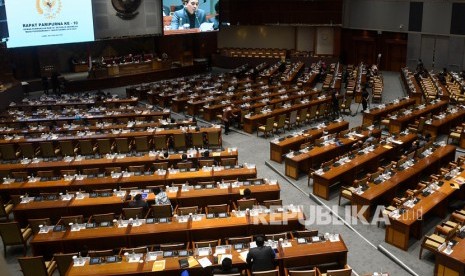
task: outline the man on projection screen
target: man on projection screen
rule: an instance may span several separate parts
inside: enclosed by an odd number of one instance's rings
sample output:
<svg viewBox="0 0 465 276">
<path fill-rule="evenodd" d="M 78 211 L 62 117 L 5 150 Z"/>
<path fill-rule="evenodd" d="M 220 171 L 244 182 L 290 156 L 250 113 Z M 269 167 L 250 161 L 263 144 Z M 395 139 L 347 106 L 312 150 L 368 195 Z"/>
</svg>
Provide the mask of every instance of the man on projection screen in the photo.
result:
<svg viewBox="0 0 465 276">
<path fill-rule="evenodd" d="M 172 17 L 171 26 L 171 30 L 184 29 L 199 28 L 202 23 L 206 22 L 206 14 L 204 10 L 198 8 L 199 6 L 199 0 L 183 0 L 184 8 L 175 12 Z"/>
</svg>

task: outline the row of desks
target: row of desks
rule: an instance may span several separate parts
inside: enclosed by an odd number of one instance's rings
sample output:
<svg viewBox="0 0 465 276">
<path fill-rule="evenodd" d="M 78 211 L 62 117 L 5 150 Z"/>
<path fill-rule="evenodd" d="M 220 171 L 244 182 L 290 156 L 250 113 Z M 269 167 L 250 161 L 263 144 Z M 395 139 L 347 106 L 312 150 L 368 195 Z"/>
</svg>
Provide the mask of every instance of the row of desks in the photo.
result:
<svg viewBox="0 0 465 276">
<path fill-rule="evenodd" d="M 300 134 L 295 135 L 291 134 L 282 140 L 274 140 L 270 142 L 270 159 L 279 163 L 282 163 L 283 159 L 283 155 L 287 153 L 292 150 L 295 151 L 299 149 L 301 144 L 309 142 L 314 142 L 314 140 L 320 138 L 323 134 L 323 132 L 327 132 L 330 134 L 339 132 L 348 129 L 349 123 L 345 121 L 339 121 L 341 122 L 334 121 L 322 128 L 314 127 L 301 132 Z"/>
<path fill-rule="evenodd" d="M 447 212 L 448 200 L 453 193 L 458 191 L 449 184 L 456 183 L 457 177 L 465 177 L 465 171 L 450 180 L 443 180 L 444 184 L 437 190 L 433 193 L 427 196 L 420 194 L 415 196 L 421 200 L 411 208 L 407 208 L 405 213 L 404 213 L 397 219 L 389 217 L 389 223 L 386 227 L 385 241 L 395 246 L 404 250 L 407 250 L 409 246 L 409 239 L 412 235 L 415 239 L 420 239 L 422 235 L 422 229 L 423 221 L 427 215 L 435 214 L 443 218 Z M 453 146 L 445 146 L 449 148 Z"/>
<path fill-rule="evenodd" d="M 139 226 L 128 225 L 121 227 L 117 225 L 85 229 L 78 231 L 71 231 L 69 227 L 63 232 L 56 232 L 40 233 L 35 235 L 30 242 L 34 255 L 50 256 L 56 252 L 76 252 L 82 250 L 84 244 L 91 250 L 98 250 L 122 247 L 134 247 L 155 244 L 183 242 L 220 239 L 258 234 L 277 233 L 303 229 L 305 217 L 301 211 L 297 210 L 292 212 L 285 210 L 284 212 L 262 213 L 255 216 L 237 216 L 233 214 L 226 218 L 218 218 L 208 219 L 204 217 L 199 221 L 190 219 L 186 222 L 181 222 L 174 218 L 166 223 L 143 224 Z"/>
<path fill-rule="evenodd" d="M 364 170 L 369 171 L 376 171 L 380 165 L 380 161 L 385 158 L 388 159 L 392 159 L 393 155 L 397 155 L 401 148 L 417 139 L 415 134 L 407 134 L 397 138 L 402 144 L 391 143 L 383 145 L 379 144 L 375 147 L 373 151 L 366 153 L 361 152 L 347 163 L 342 164 L 338 164 L 338 166 L 332 166 L 328 171 L 316 172 L 313 175 L 313 193 L 318 196 L 328 200 L 330 193 L 330 187 L 331 187 L 338 183 L 345 183 L 349 185 L 353 183 L 359 173 Z"/>
<path fill-rule="evenodd" d="M 341 236 L 338 241 L 328 241 L 300 244 L 295 240 L 289 240 L 290 246 L 285 246 L 277 247 L 278 252 L 276 256 L 280 269 L 281 275 L 284 275 L 284 267 L 315 266 L 326 263 L 337 263 L 339 267 L 343 267 L 347 262 L 347 256 L 348 250 Z M 156 259 L 165 261 L 165 267 L 163 271 L 151 272 L 155 261 L 151 261 L 140 263 L 129 263 L 124 260 L 121 262 L 108 264 L 94 265 L 89 265 L 88 262 L 83 266 L 71 266 L 67 275 L 71 276 L 96 275 L 144 275 L 148 274 L 153 275 L 179 275 L 182 271 L 178 262 L 181 257 L 161 258 Z M 232 256 L 233 266 L 242 269 L 246 269 L 246 263 L 242 256 L 246 255 L 246 250 L 240 251 L 232 250 L 231 254 Z M 204 268 L 194 261 L 195 265 L 189 268 L 189 275 L 209 275 L 210 267 Z M 208 256 L 214 267 L 218 267 L 213 256 Z"/>
<path fill-rule="evenodd" d="M 27 163 L 22 163 L 0 164 L 0 174 L 6 175 L 14 171 L 26 171 L 30 173 L 42 170 L 54 170 L 56 175 L 60 175 L 58 170 L 63 170 L 71 168 L 81 170 L 84 168 L 97 168 L 114 167 L 116 166 L 126 168 L 129 166 L 138 165 L 146 165 L 147 168 L 150 168 L 154 162 L 168 162 L 172 164 L 179 162 L 182 158 L 182 153 L 170 154 L 168 158 L 162 157 L 162 154 L 157 153 L 153 154 L 147 153 L 140 156 L 126 156 L 116 155 L 109 157 L 105 157 L 90 159 L 72 157 L 64 158 L 60 160 L 44 161 L 39 159 L 35 160 L 31 160 L 29 159 Z M 210 157 L 218 162 L 222 157 L 233 158 L 238 158 L 238 150 L 227 149 L 226 150 L 210 153 Z M 187 157 L 191 160 L 197 160 L 202 157 L 199 151 L 191 156 Z"/>
<path fill-rule="evenodd" d="M 352 194 L 352 205 L 357 206 L 357 212 L 364 210 L 362 214 L 365 218 L 369 219 L 374 213 L 376 206 L 387 204 L 390 204 L 392 200 L 399 192 L 404 191 L 410 188 L 415 188 L 416 186 L 423 176 L 429 175 L 433 172 L 435 172 L 444 165 L 451 161 L 453 161 L 455 157 L 455 147 L 448 145 L 446 146 L 437 148 L 432 154 L 416 162 L 413 166 L 401 171 L 396 171 L 396 173 L 388 179 L 378 184 L 369 182 L 368 185 L 370 187 L 361 194 L 355 193 Z"/>
<path fill-rule="evenodd" d="M 374 129 L 373 131 L 367 130 L 350 137 L 345 137 L 337 138 L 337 142 L 326 145 L 316 146 L 308 151 L 300 152 L 295 155 L 285 157 L 285 175 L 297 179 L 299 178 L 301 172 L 308 174 L 309 170 L 324 162 L 350 151 L 352 145 L 361 140 L 365 140 L 371 135 L 380 137 L 380 133 L 379 129 Z"/>
<path fill-rule="evenodd" d="M 101 100 L 103 101 L 99 102 L 94 99 L 82 99 L 84 100 L 72 99 L 67 100 L 65 99 L 55 99 L 53 98 L 35 101 L 34 100 L 24 101 L 20 103 L 10 103 L 9 108 L 7 109 L 28 110 L 47 109 L 53 107 L 53 108 L 82 107 L 91 107 L 96 105 L 107 106 L 112 106 L 129 105 L 136 106 L 138 102 L 138 98 L 136 96 L 135 98 L 117 99 L 112 98 Z"/>
<path fill-rule="evenodd" d="M 81 199 L 74 197 L 69 200 L 54 200 L 32 201 L 25 203 L 20 203 L 16 205 L 13 211 L 16 220 L 23 226 L 27 225 L 28 219 L 49 217 L 53 223 L 57 223 L 61 216 L 82 215 L 87 218 L 96 213 L 111 213 L 120 214 L 123 207 L 128 207 L 128 202 L 125 194 L 118 197 L 116 193 L 108 197 L 85 197 Z M 250 189 L 254 197 L 260 202 L 267 200 L 274 200 L 280 198 L 280 189 L 279 185 L 273 185 L 265 184 L 263 185 L 255 185 L 249 186 L 231 187 L 223 189 L 219 188 L 191 190 L 184 191 L 180 189 L 176 192 L 173 192 L 168 189 L 166 192 L 171 202 L 174 206 L 184 207 L 197 206 L 202 209 L 208 205 L 223 204 L 233 202 L 241 198 L 241 191 L 246 188 Z M 151 191 L 147 193 L 147 201 L 153 204 L 155 197 Z"/>
<path fill-rule="evenodd" d="M 378 108 L 378 107 L 370 109 L 369 111 L 363 112 L 363 119 L 362 124 L 366 124 L 370 125 L 375 124 L 380 122 L 382 118 L 386 116 L 395 111 L 411 106 L 415 104 L 415 100 L 407 97 L 408 98 L 403 98 L 396 103 L 392 103 L 386 104 L 387 105 L 383 108 Z"/>
</svg>

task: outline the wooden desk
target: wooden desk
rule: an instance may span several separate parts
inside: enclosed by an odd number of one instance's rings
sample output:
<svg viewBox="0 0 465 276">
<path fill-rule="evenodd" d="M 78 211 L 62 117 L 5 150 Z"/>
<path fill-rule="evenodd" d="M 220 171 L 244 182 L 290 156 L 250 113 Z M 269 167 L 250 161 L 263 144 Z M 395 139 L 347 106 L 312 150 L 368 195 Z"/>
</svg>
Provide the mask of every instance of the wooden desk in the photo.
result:
<svg viewBox="0 0 465 276">
<path fill-rule="evenodd" d="M 434 137 L 438 136 L 440 134 L 449 134 L 451 128 L 452 128 L 462 123 L 464 119 L 465 115 L 465 109 L 461 108 L 454 113 L 450 113 L 445 116 L 445 118 L 439 119 L 434 118 L 431 123 L 425 122 L 424 129 L 425 133 L 430 133 L 431 136 Z"/>
<path fill-rule="evenodd" d="M 289 267 L 303 265 L 317 265 L 329 263 L 337 263 L 342 268 L 347 262 L 347 256 L 348 250 L 341 236 L 339 241 L 332 242 L 328 241 L 304 244 L 298 244 L 295 240 L 290 240 L 291 247 L 286 247 L 278 248 L 278 252 L 276 256 L 280 268 L 280 272 L 283 273 L 285 267 Z M 87 263 L 83 266 L 71 266 L 67 273 L 68 276 L 101 275 L 170 275 L 179 275 L 182 270 L 179 266 L 178 260 L 183 257 L 172 257 L 170 258 L 161 258 L 165 263 L 165 270 L 156 272 L 152 272 L 153 261 L 138 263 L 128 263 L 125 259 L 121 262 L 108 264 L 90 265 Z M 218 266 L 215 262 L 213 256 L 207 256 L 214 266 L 203 269 L 198 265 L 188 268 L 190 275 L 208 275 L 213 267 Z M 245 269 L 246 265 L 245 261 L 240 257 L 239 252 L 233 249 L 231 253 L 234 268 Z"/>
<path fill-rule="evenodd" d="M 64 232 L 59 233 L 51 231 L 47 233 L 39 234 L 35 235 L 30 242 L 32 249 L 34 255 L 52 256 L 55 249 L 59 248 L 64 252 L 76 252 L 81 250 L 83 245 L 87 245 L 90 250 L 98 250 L 122 247 L 132 247 L 141 245 L 165 243 L 170 242 L 187 242 L 192 240 L 228 238 L 229 237 L 249 235 L 254 228 L 254 233 L 270 233 L 275 227 L 271 221 L 266 221 L 261 225 L 253 225 L 247 216 L 239 217 L 232 216 L 225 218 L 203 219 L 200 221 L 179 222 L 175 219 L 167 223 L 143 224 L 139 226 L 128 225 L 127 227 L 119 227 L 115 225 L 108 227 L 100 227 L 89 229 L 82 229 L 79 231 L 70 231 L 69 228 Z M 304 216 L 300 211 L 299 214 L 288 213 L 284 215 L 291 218 Z M 295 229 L 300 229 L 305 226 L 302 225 Z"/>
<path fill-rule="evenodd" d="M 326 131 L 330 134 L 339 132 L 348 129 L 349 123 L 345 121 L 340 122 L 332 122 L 324 128 L 317 129 L 316 127 L 303 131 L 301 135 L 294 136 L 288 135 L 284 140 L 280 141 L 270 141 L 270 159 L 279 163 L 282 163 L 283 159 L 283 155 L 291 150 L 295 151 L 299 149 L 300 145 L 307 142 L 314 142 L 314 140 L 320 138 L 323 134 L 324 131 Z"/>
<path fill-rule="evenodd" d="M 348 138 L 338 138 L 338 143 L 333 143 L 319 147 L 317 146 L 306 152 L 299 152 L 299 154 L 291 157 L 285 156 L 285 175 L 299 180 L 300 173 L 303 172 L 307 174 L 310 169 L 316 167 L 316 165 L 348 152 L 353 144 L 361 140 L 365 140 L 372 133 L 373 136 L 380 136 L 380 129 L 376 129 L 372 132 L 367 130 Z"/>
<path fill-rule="evenodd" d="M 356 178 L 357 174 L 363 170 L 374 171 L 379 167 L 381 159 L 395 153 L 399 150 L 405 142 L 405 144 L 410 143 L 415 139 L 415 135 L 411 134 L 407 135 L 401 136 L 398 139 L 403 143 L 401 146 L 393 143 L 384 145 L 379 145 L 371 152 L 356 156 L 349 162 L 335 167 L 331 167 L 330 170 L 321 174 L 313 173 L 313 194 L 328 200 L 329 198 L 330 187 L 338 183 L 350 185 Z"/>
<path fill-rule="evenodd" d="M 243 128 L 245 132 L 249 133 L 253 133 L 256 129 L 259 123 L 264 123 L 266 120 L 268 118 L 277 116 L 281 114 L 287 114 L 295 110 L 299 110 L 305 108 L 309 108 L 314 105 L 325 104 L 332 100 L 328 97 L 324 99 L 312 100 L 306 103 L 295 104 L 288 108 L 282 108 L 274 109 L 271 113 L 252 115 L 254 116 L 248 116 L 244 117 L 244 123 Z"/>
<path fill-rule="evenodd" d="M 448 199 L 456 190 L 451 187 L 450 184 L 453 180 L 450 181 L 444 181 L 444 183 L 438 190 L 426 197 L 421 194 L 415 196 L 421 200 L 411 208 L 407 208 L 406 212 L 397 219 L 389 217 L 389 223 L 386 227 L 386 231 L 385 240 L 386 242 L 404 250 L 408 250 L 409 246 L 409 239 L 411 235 L 417 239 L 421 239 L 422 233 L 422 225 L 426 215 L 433 213 L 444 218 L 447 211 Z M 461 173 L 462 178 L 465 174 L 465 173 Z"/>
<path fill-rule="evenodd" d="M 453 248 L 453 252 L 449 255 L 443 252 L 444 251 L 439 251 L 435 253 L 435 266 L 434 275 L 439 276 L 452 276 L 450 275 L 459 276 L 465 276 L 465 240 L 457 238 L 458 242 Z"/>
<path fill-rule="evenodd" d="M 444 165 L 455 159 L 455 146 L 445 145 L 447 146 L 438 148 L 428 157 L 417 160 L 413 166 L 402 171 L 397 171 L 390 179 L 386 180 L 379 184 L 368 183 L 369 188 L 361 194 L 353 193 L 351 204 L 357 206 L 357 212 L 360 212 L 365 205 L 369 208 L 362 215 L 368 220 L 373 214 L 375 207 L 380 205 L 389 204 L 392 200 L 400 191 L 404 191 L 410 188 L 412 189 L 416 187 L 416 186 L 423 176 L 429 175 L 434 172 L 435 172 Z"/>
<path fill-rule="evenodd" d="M 395 119 L 390 118 L 389 127 L 389 133 L 399 133 L 404 129 L 417 118 L 420 118 L 421 116 L 425 116 L 430 113 L 435 114 L 439 112 L 447 107 L 448 102 L 443 100 L 429 105 L 422 109 L 417 109 L 413 111 L 408 115 L 399 116 Z"/>
<path fill-rule="evenodd" d="M 415 100 L 411 98 L 403 98 L 397 103 L 390 103 L 386 104 L 386 107 L 381 109 L 377 107 L 370 109 L 369 112 L 363 112 L 363 120 L 362 124 L 370 124 L 368 125 L 379 123 L 382 117 L 384 117 L 393 112 L 412 105 L 415 104 Z"/>
</svg>

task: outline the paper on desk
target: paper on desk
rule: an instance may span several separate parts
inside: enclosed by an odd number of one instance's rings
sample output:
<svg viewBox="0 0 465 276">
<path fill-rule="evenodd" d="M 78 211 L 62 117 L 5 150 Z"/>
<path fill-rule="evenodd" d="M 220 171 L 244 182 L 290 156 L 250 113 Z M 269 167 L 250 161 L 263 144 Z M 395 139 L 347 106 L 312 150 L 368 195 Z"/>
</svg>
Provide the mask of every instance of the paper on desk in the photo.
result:
<svg viewBox="0 0 465 276">
<path fill-rule="evenodd" d="M 193 267 L 199 264 L 199 261 L 198 261 L 192 256 L 188 258 L 189 269 L 191 267 Z M 211 261 L 210 264 L 211 266 Z"/>
<path fill-rule="evenodd" d="M 389 145 L 384 145 L 383 147 L 387 149 L 392 149 L 393 147 Z"/>
<path fill-rule="evenodd" d="M 450 183 L 451 188 L 456 189 L 460 189 L 460 185 L 455 183 Z"/>
<path fill-rule="evenodd" d="M 206 266 L 211 266 L 212 264 L 210 260 L 206 257 L 204 257 L 200 259 L 199 258 L 198 262 L 202 267 L 203 268 L 208 267 Z M 189 267 L 191 267 L 190 263 L 189 262 Z"/>
<path fill-rule="evenodd" d="M 219 254 L 218 260 L 218 264 L 222 264 L 222 261 L 226 258 L 228 258 L 232 260 L 233 256 L 232 258 L 232 254 L 221 254 L 220 256 Z"/>
<path fill-rule="evenodd" d="M 247 256 L 249 251 L 247 250 L 245 251 L 240 252 L 239 257 L 243 262 L 247 262 Z"/>
<path fill-rule="evenodd" d="M 465 178 L 464 178 L 460 176 L 458 178 L 457 176 L 454 180 L 454 182 L 460 185 L 464 183 L 465 183 Z"/>
<path fill-rule="evenodd" d="M 335 242 L 340 241 L 339 236 L 339 234 L 333 234 L 335 235 L 330 235 L 330 240 L 331 242 Z"/>
<path fill-rule="evenodd" d="M 159 261 L 155 261 L 152 268 L 152 271 L 161 271 L 165 269 L 165 262 L 167 261 L 163 260 L 157 260 Z"/>
</svg>

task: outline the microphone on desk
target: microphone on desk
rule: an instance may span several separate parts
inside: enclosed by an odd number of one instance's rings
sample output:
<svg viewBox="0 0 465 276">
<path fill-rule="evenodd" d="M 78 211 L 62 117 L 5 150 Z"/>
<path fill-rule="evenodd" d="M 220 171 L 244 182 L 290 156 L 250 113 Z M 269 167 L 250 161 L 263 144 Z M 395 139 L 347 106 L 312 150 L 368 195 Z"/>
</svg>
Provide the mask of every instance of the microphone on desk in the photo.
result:
<svg viewBox="0 0 465 276">
<path fill-rule="evenodd" d="M 196 20 L 199 25 L 200 28 L 200 24 L 201 25 L 197 15 L 197 10 L 195 10 L 194 13 Z"/>
</svg>

